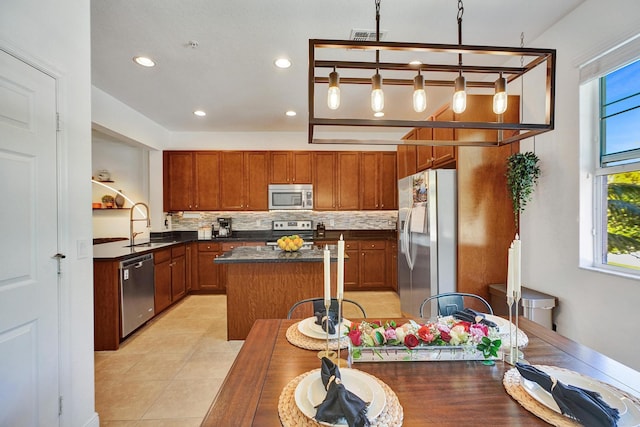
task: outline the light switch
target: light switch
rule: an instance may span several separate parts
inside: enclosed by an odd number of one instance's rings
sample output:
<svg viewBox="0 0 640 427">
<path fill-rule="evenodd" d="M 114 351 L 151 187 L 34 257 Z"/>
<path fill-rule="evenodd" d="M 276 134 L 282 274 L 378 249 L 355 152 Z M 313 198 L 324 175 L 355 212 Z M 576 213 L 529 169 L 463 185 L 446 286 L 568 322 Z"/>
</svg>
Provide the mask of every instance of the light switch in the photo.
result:
<svg viewBox="0 0 640 427">
<path fill-rule="evenodd" d="M 89 257 L 89 244 L 88 240 L 84 239 L 77 241 L 77 259 L 81 259 Z"/>
</svg>

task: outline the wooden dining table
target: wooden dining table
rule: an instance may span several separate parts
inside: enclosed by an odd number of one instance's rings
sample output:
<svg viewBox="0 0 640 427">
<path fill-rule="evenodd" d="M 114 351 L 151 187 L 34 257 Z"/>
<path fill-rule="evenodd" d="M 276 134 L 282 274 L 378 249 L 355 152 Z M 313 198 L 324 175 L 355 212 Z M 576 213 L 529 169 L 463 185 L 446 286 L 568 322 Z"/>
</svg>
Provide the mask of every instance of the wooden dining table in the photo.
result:
<svg viewBox="0 0 640 427">
<path fill-rule="evenodd" d="M 546 425 L 548 424 L 524 408 L 506 392 L 502 382 L 504 374 L 514 366 L 499 360 L 492 366 L 486 366 L 480 361 L 368 362 L 355 363 L 351 366 L 374 376 L 388 385 L 397 396 L 404 412 L 404 426 L 519 426 Z M 279 426 L 278 403 L 280 394 L 287 384 L 301 374 L 320 367 L 318 352 L 297 347 L 288 342 L 285 331 L 298 320 L 271 319 L 261 320 L 255 322 L 244 344 L 203 421 L 202 426 Z M 522 317 L 518 326 L 528 336 L 528 345 L 522 349 L 525 358 L 530 364 L 555 366 L 580 373 L 609 384 L 635 397 L 640 397 L 640 373 L 602 354 Z M 347 351 L 342 350 L 343 358 Z"/>
</svg>

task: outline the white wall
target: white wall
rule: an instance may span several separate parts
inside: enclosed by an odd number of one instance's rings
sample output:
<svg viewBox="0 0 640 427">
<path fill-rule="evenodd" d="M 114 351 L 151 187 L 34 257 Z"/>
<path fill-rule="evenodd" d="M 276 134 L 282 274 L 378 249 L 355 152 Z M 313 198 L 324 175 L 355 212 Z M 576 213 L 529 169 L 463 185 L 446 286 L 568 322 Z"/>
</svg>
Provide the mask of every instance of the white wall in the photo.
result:
<svg viewBox="0 0 640 427">
<path fill-rule="evenodd" d="M 124 208 L 131 208 L 133 203 L 142 202 L 149 204 L 149 150 L 141 146 L 135 146 L 117 141 L 111 136 L 94 132 L 92 139 L 92 176 L 96 176 L 99 170 L 108 170 L 111 176 L 112 183 L 105 184 L 125 194 L 132 201 L 125 201 Z M 93 237 L 129 237 L 130 231 L 130 209 L 106 209 L 104 210 L 93 211 Z M 92 187 L 92 202 L 100 202 L 103 195 L 109 194 L 115 197 L 116 193 L 100 185 L 94 183 Z M 137 241 L 143 241 L 149 238 L 149 231 L 145 226 L 144 222 L 135 222 L 134 231 L 144 233 L 137 237 Z M 143 214 L 135 211 L 135 218 L 144 218 Z"/>
<path fill-rule="evenodd" d="M 531 204 L 527 206 L 522 219 L 523 263 L 523 285 L 557 296 L 560 300 L 554 320 L 559 333 L 597 350 L 640 371 L 640 357 L 633 343 L 637 334 L 637 306 L 640 301 L 640 282 L 634 280 L 579 268 L 579 228 L 581 221 L 588 221 L 591 211 L 581 212 L 579 196 L 591 197 L 591 189 L 579 186 L 586 178 L 586 173 L 579 165 L 590 163 L 593 150 L 580 147 L 579 132 L 579 66 L 601 53 L 640 32 L 640 3 L 636 0 L 588 0 L 535 41 L 527 44 L 536 47 L 549 47 L 557 49 L 556 123 L 555 130 L 536 138 L 535 150 L 541 161 L 542 175 Z M 522 151 L 533 150 L 532 141 L 522 143 Z"/>
<path fill-rule="evenodd" d="M 98 426 L 98 419 L 94 409 L 93 300 L 92 257 L 77 253 L 78 242 L 90 245 L 92 236 L 90 167 L 91 153 L 90 11 L 89 1 L 60 0 L 55 2 L 34 0 L 1 0 L 0 5 L 0 44 L 23 60 L 52 72 L 58 76 L 58 106 L 61 117 L 61 130 L 59 134 L 60 192 L 58 225 L 55 218 L 51 218 L 51 227 L 60 226 L 59 251 L 68 255 L 63 263 L 60 290 L 60 300 L 49 302 L 60 306 L 61 327 L 60 334 L 60 391 L 64 398 L 64 408 L 61 418 L 61 426 Z"/>
</svg>

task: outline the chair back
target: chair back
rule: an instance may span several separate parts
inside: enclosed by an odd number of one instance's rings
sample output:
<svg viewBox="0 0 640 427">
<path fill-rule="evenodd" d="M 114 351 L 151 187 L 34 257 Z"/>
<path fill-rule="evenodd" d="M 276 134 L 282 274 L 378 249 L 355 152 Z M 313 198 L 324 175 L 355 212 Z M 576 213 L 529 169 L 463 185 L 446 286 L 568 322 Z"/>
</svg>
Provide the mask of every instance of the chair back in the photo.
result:
<svg viewBox="0 0 640 427">
<path fill-rule="evenodd" d="M 453 292 L 434 295 L 425 299 L 420 306 L 419 313 L 422 319 L 424 316 L 424 308 L 430 301 L 437 301 L 438 316 L 447 316 L 452 314 L 456 311 L 462 310 L 470 306 L 469 304 L 465 305 L 465 298 L 468 298 L 476 302 L 476 306 L 470 307 L 479 311 L 483 311 L 489 314 L 493 315 L 493 310 L 490 304 L 485 299 L 478 295 L 474 294 L 459 292 Z"/>
<path fill-rule="evenodd" d="M 325 313 L 324 298 L 317 298 L 305 299 L 297 302 L 288 310 L 287 319 L 298 318 L 304 318 L 313 316 L 315 312 Z M 364 307 L 356 301 L 349 299 L 343 299 L 343 310 L 342 317 L 359 317 L 366 318 L 366 313 Z M 337 322 L 338 310 L 338 302 L 336 298 L 331 298 L 331 304 L 329 308 L 329 314 L 333 320 Z"/>
</svg>

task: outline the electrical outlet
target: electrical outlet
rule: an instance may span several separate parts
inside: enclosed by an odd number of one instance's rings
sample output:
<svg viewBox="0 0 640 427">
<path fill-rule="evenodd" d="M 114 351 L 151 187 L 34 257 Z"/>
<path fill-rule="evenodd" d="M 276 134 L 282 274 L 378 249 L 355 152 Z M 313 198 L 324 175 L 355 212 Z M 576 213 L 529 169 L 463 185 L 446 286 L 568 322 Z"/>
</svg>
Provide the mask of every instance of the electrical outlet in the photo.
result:
<svg viewBox="0 0 640 427">
<path fill-rule="evenodd" d="M 256 221 L 256 226 L 260 227 L 261 225 L 261 221 L 262 220 L 258 219 Z"/>
<path fill-rule="evenodd" d="M 330 222 L 330 226 L 333 226 L 331 227 L 335 226 L 335 223 L 334 219 L 330 219 L 329 224 Z"/>
</svg>

